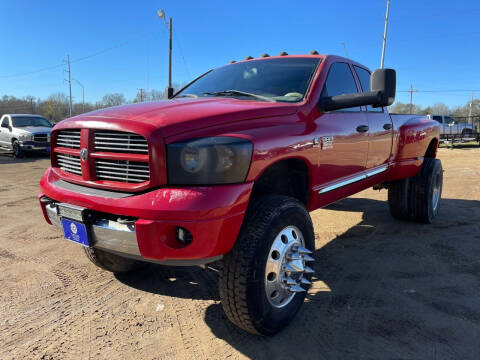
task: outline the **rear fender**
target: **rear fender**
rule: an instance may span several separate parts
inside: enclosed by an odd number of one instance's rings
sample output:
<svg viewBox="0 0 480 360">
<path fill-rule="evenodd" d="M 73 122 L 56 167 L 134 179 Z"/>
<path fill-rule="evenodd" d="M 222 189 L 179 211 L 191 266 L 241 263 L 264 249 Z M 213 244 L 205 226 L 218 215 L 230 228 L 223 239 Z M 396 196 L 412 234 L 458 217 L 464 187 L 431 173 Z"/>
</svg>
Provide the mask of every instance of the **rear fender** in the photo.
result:
<svg viewBox="0 0 480 360">
<path fill-rule="evenodd" d="M 411 177 L 415 176 L 421 168 L 425 156 L 436 157 L 436 150 L 440 133 L 440 126 L 436 121 L 420 116 L 396 116 L 392 116 L 396 130 L 398 129 L 396 134 L 397 150 L 392 169 L 389 176 L 389 181 Z"/>
</svg>

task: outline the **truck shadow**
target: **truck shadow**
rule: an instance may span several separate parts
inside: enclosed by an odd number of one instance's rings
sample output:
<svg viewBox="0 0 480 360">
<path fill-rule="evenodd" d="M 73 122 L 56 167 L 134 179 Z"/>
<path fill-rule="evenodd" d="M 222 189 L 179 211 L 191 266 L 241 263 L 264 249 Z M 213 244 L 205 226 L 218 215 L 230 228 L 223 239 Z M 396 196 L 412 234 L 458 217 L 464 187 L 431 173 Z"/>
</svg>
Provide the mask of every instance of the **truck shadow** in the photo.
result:
<svg viewBox="0 0 480 360">
<path fill-rule="evenodd" d="M 215 335 L 223 339 L 250 358 L 264 359 L 311 358 L 432 358 L 439 357 L 467 358 L 479 349 L 476 335 L 480 329 L 480 309 L 478 305 L 480 272 L 480 236 L 479 231 L 480 201 L 447 199 L 443 201 L 441 214 L 434 225 L 425 225 L 399 221 L 391 219 L 386 202 L 361 198 L 349 198 L 328 207 L 329 210 L 363 212 L 363 220 L 316 251 L 314 268 L 317 275 L 303 308 L 291 325 L 278 335 L 270 338 L 259 338 L 243 332 L 228 322 L 219 304 L 211 305 L 206 311 L 205 320 Z"/>
<path fill-rule="evenodd" d="M 477 335 L 480 331 L 480 211 L 480 201 L 453 199 L 443 199 L 440 214 L 433 226 L 400 221 L 390 218 L 387 202 L 363 198 L 349 198 L 329 206 L 327 210 L 342 212 L 363 212 L 362 221 L 328 242 L 322 241 L 323 229 L 316 229 L 317 244 L 324 244 L 316 250 L 314 267 L 316 275 L 303 308 L 289 327 L 274 337 L 257 337 L 244 332 L 229 322 L 218 302 L 209 306 L 205 312 L 205 322 L 214 334 L 248 357 L 257 359 L 364 358 L 473 358 L 480 350 Z M 117 277 L 120 281 L 142 290 L 171 296 L 218 300 L 216 274 L 194 269 L 165 269 L 152 265 L 140 274 Z"/>
<path fill-rule="evenodd" d="M 4 164 L 21 163 L 28 163 L 35 162 L 39 160 L 49 159 L 50 155 L 46 153 L 30 153 L 25 156 L 25 157 L 18 159 L 14 158 L 13 153 L 7 151 L 1 150 L 0 151 L 0 165 Z"/>
<path fill-rule="evenodd" d="M 212 271 L 206 271 L 199 267 L 170 267 L 149 263 L 142 269 L 133 273 L 113 274 L 119 281 L 133 288 L 152 293 L 174 297 L 202 300 L 219 300 L 217 274 Z"/>
</svg>

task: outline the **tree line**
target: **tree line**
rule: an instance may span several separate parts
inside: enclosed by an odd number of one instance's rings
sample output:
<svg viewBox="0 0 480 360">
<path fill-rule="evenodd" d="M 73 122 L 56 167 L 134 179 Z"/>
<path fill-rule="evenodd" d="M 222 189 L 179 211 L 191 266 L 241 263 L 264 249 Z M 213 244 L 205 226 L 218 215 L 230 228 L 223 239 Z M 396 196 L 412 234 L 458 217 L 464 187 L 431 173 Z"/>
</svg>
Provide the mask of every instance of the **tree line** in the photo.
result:
<svg viewBox="0 0 480 360">
<path fill-rule="evenodd" d="M 36 98 L 32 96 L 26 96 L 22 98 L 6 95 L 0 98 L 0 115 L 12 113 L 22 113 L 42 115 L 52 123 L 56 123 L 68 117 L 69 117 L 69 98 L 65 93 L 60 92 L 49 95 L 46 99 Z M 72 116 L 104 108 L 121 105 L 129 103 L 135 103 L 158 100 L 164 99 L 164 92 L 159 90 L 153 90 L 147 91 L 141 88 L 133 99 L 127 100 L 122 93 L 113 93 L 105 94 L 100 101 L 94 103 L 90 102 L 76 102 L 72 103 Z M 175 85 L 173 89 L 179 89 L 180 85 Z"/>
<path fill-rule="evenodd" d="M 468 117 L 470 114 L 470 103 L 471 105 L 471 116 L 480 116 L 480 100 L 473 100 L 473 102 L 468 102 L 462 106 L 450 107 L 442 102 L 438 102 L 433 105 L 424 107 L 414 104 L 410 105 L 405 103 L 399 102 L 398 101 L 389 108 L 390 113 L 405 114 L 420 114 L 449 115 L 455 117 Z"/>
<path fill-rule="evenodd" d="M 38 114 L 43 116 L 55 124 L 69 116 L 69 98 L 65 93 L 59 92 L 49 96 L 44 100 L 30 96 L 19 98 L 12 96 L 4 95 L 0 100 L 0 115 L 7 113 L 25 113 Z M 80 102 L 76 102 L 72 104 L 72 116 L 77 115 L 99 109 L 131 103 L 159 100 L 164 99 L 164 92 L 159 90 L 154 90 L 146 91 L 142 89 L 137 92 L 135 99 L 127 100 L 123 94 L 119 93 L 110 93 L 103 96 L 101 100 L 94 103 L 88 102 L 84 103 Z M 401 102 L 397 102 L 389 108 L 391 113 L 406 114 L 423 114 L 450 115 L 456 117 L 468 117 L 470 113 L 470 101 L 462 106 L 450 107 L 442 102 L 438 102 L 433 105 L 424 107 L 414 104 L 410 105 Z M 472 116 L 480 116 L 480 100 L 473 100 L 471 108 L 471 112 Z M 174 85 L 175 90 L 180 89 L 180 85 Z"/>
</svg>

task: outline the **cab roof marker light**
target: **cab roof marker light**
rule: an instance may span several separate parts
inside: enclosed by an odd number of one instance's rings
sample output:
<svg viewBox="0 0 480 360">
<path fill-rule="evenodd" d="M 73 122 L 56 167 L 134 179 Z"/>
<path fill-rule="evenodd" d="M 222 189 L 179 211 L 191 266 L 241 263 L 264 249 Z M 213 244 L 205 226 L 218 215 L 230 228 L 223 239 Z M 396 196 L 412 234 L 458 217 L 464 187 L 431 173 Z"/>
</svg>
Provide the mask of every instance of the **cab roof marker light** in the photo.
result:
<svg viewBox="0 0 480 360">
<path fill-rule="evenodd" d="M 310 50 L 310 55 L 319 55 L 318 51 L 316 50 L 312 50 L 311 52 Z"/>
<path fill-rule="evenodd" d="M 283 51 L 282 50 L 279 54 L 279 56 L 286 56 L 289 54 L 287 52 Z"/>
<path fill-rule="evenodd" d="M 250 60 L 254 58 L 251 56 L 248 56 L 244 59 L 246 60 Z"/>
<path fill-rule="evenodd" d="M 266 53 L 264 53 L 260 56 L 263 58 L 270 57 L 270 55 Z"/>
</svg>

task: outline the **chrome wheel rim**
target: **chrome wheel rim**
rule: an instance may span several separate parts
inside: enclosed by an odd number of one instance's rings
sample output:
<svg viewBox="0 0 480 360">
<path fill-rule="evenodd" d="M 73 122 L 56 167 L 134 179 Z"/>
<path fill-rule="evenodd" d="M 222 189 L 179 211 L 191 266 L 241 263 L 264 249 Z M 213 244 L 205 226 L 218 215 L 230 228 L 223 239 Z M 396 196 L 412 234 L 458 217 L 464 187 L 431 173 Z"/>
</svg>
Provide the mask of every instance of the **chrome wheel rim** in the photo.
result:
<svg viewBox="0 0 480 360">
<path fill-rule="evenodd" d="M 435 178 L 434 182 L 434 186 L 432 196 L 432 202 L 433 210 L 436 211 L 438 207 L 441 195 L 441 190 L 442 186 L 441 175 L 442 174 L 438 173 Z"/>
<path fill-rule="evenodd" d="M 288 226 L 278 233 L 273 242 L 269 251 L 265 271 L 265 288 L 266 296 L 271 305 L 277 308 L 284 307 L 290 303 L 297 293 L 306 291 L 306 287 L 312 283 L 304 276 L 314 271 L 305 264 L 314 260 L 310 255 L 311 251 L 305 248 L 304 238 L 302 233 L 296 226 Z"/>
</svg>

